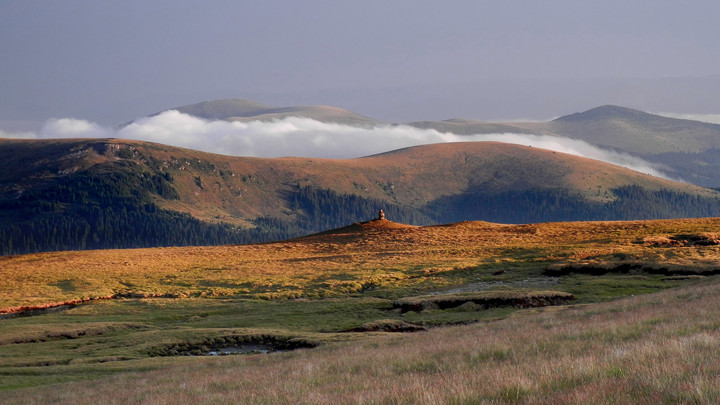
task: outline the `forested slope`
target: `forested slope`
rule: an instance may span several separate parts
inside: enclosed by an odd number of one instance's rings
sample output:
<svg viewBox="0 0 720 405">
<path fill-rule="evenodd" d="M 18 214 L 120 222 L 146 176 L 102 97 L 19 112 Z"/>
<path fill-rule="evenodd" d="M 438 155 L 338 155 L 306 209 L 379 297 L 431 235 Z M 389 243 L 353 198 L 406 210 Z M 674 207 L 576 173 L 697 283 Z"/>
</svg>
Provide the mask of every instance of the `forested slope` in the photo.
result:
<svg viewBox="0 0 720 405">
<path fill-rule="evenodd" d="M 381 207 L 394 222 L 423 225 L 471 220 L 512 223 L 577 220 L 642 219 L 720 216 L 720 192 L 655 178 L 596 161 L 532 148 L 490 142 L 420 146 L 359 159 L 337 160 L 295 158 L 267 159 L 230 157 L 141 142 L 114 140 L 0 141 L 0 160 L 4 166 L 0 176 L 0 255 L 42 251 L 249 243 L 283 239 L 313 233 L 373 218 Z"/>
</svg>

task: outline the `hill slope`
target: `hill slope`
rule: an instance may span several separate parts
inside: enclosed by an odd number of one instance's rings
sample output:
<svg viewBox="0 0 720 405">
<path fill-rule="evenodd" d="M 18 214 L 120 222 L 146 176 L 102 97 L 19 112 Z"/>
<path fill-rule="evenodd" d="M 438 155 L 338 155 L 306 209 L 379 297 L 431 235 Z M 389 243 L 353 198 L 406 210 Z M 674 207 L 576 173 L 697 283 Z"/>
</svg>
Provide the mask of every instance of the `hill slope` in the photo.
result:
<svg viewBox="0 0 720 405">
<path fill-rule="evenodd" d="M 584 140 L 596 145 L 622 151 L 639 156 L 644 159 L 662 165 L 671 176 L 695 184 L 707 187 L 720 187 L 720 125 L 688 120 L 669 118 L 617 106 L 602 106 L 585 112 L 569 115 L 539 126 L 543 130 L 563 136 Z"/>
<path fill-rule="evenodd" d="M 443 144 L 414 147 L 358 159 L 342 160 L 295 158 L 268 159 L 231 157 L 136 141 L 107 139 L 101 140 L 0 140 L 0 237 L 2 254 L 49 250 L 240 243 L 280 239 L 312 233 L 367 219 L 383 208 L 391 220 L 419 225 L 472 220 L 514 223 L 566 220 L 667 218 L 709 216 L 720 216 L 719 192 L 660 179 L 593 160 L 522 146 L 488 142 Z"/>
<path fill-rule="evenodd" d="M 431 403 L 471 403 L 516 401 L 519 395 L 533 403 L 605 403 L 612 394 L 613 403 L 717 403 L 720 393 L 682 397 L 679 392 L 699 393 L 694 384 L 717 387 L 704 381 L 717 381 L 717 320 L 720 315 L 718 272 L 720 219 L 711 219 L 511 225 L 470 222 L 428 227 L 410 227 L 387 221 L 370 221 L 326 234 L 281 242 L 255 245 L 42 253 L 0 258 L 0 387 L 2 403 L 64 403 L 70 398 L 122 398 L 123 403 L 147 401 L 148 393 L 169 403 L 183 403 L 195 396 L 201 404 L 212 401 L 243 403 L 253 391 L 265 403 L 303 403 L 320 388 L 327 403 L 397 402 L 400 394 L 409 403 L 419 403 L 434 388 Z M 263 356 L 257 350 L 287 349 L 325 345 L 324 349 Z M 251 357 L 187 357 L 222 352 L 226 353 L 253 352 Z M 111 377 L 90 384 L 100 391 L 84 391 L 85 383 L 59 383 Z M 578 401 L 578 389 L 596 393 L 590 401 Z M 422 379 L 410 396 L 402 383 Z M 648 293 L 685 285 L 678 291 L 641 297 Z M 397 332 L 429 329 L 426 333 L 398 336 Z M 479 372 L 496 374 L 493 381 L 477 378 Z M 631 296 L 626 300 L 597 305 L 591 303 Z M 237 388 L 249 378 L 252 385 Z M 378 391 L 378 381 L 389 383 Z M 366 383 L 357 385 L 359 373 Z M 446 329 L 437 326 L 463 324 Z"/>
<path fill-rule="evenodd" d="M 664 117 L 628 108 L 611 105 L 605 105 L 583 112 L 567 115 L 548 122 L 514 122 L 504 123 L 457 119 L 438 122 L 426 121 L 408 124 L 416 127 L 427 128 L 464 135 L 494 133 L 528 133 L 554 135 L 583 140 L 595 145 L 623 151 L 641 156 L 648 156 L 673 152 L 696 153 L 715 148 L 720 148 L 720 125 L 696 121 Z"/>
<path fill-rule="evenodd" d="M 720 147 L 720 125 L 660 116 L 618 106 L 606 105 L 583 112 L 561 117 L 546 124 L 545 128 L 560 135 L 585 140 L 594 144 L 641 155 L 652 155 L 671 152 L 697 153 L 708 149 Z"/>
<path fill-rule="evenodd" d="M 410 125 L 463 135 L 498 133 L 517 133 L 551 135 L 582 140 L 603 148 L 621 151 L 661 165 L 670 176 L 705 187 L 720 187 L 720 125 L 688 120 L 669 118 L 618 106 L 606 105 L 583 112 L 572 114 L 547 122 L 521 122 L 499 123 L 455 119 L 441 122 L 417 122 Z"/>
<path fill-rule="evenodd" d="M 558 136 L 582 140 L 600 147 L 624 152 L 660 165 L 671 177 L 705 187 L 720 187 L 720 125 L 688 120 L 669 118 L 619 106 L 605 105 L 582 112 L 567 115 L 548 122 L 488 122 L 458 118 L 442 121 L 420 121 L 407 124 L 416 127 L 463 135 L 514 133 Z M 205 119 L 236 121 L 266 121 L 291 117 L 302 117 L 325 122 L 357 126 L 374 126 L 381 122 L 340 108 L 325 106 L 272 107 L 245 99 L 220 99 L 174 108 L 181 112 Z"/>
</svg>

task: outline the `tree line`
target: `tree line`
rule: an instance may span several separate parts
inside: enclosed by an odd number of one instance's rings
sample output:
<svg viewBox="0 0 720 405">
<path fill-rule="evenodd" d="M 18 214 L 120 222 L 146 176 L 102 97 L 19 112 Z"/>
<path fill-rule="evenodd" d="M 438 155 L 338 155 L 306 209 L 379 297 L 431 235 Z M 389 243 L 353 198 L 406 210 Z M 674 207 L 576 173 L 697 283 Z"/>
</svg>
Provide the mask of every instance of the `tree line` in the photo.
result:
<svg viewBox="0 0 720 405">
<path fill-rule="evenodd" d="M 186 214 L 159 208 L 150 197 L 155 193 L 169 199 L 178 198 L 171 176 L 114 172 L 105 174 L 87 172 L 59 179 L 51 184 L 26 192 L 15 198 L 0 200 L 0 254 L 5 255 L 45 251 L 254 243 L 285 239 L 322 231 L 373 218 L 382 207 L 391 221 L 420 225 L 476 220 L 505 223 L 526 223 L 556 221 L 648 219 L 720 216 L 720 200 L 668 190 L 651 191 L 638 186 L 625 186 L 613 190 L 616 199 L 607 203 L 592 202 L 566 189 L 537 189 L 490 194 L 471 189 L 460 195 L 441 198 L 423 207 L 412 207 L 351 194 L 340 194 L 331 190 L 311 187 L 296 187 L 284 195 L 291 214 L 284 218 L 263 217 L 253 220 L 254 229 L 241 228 L 225 223 L 206 223 Z"/>
</svg>

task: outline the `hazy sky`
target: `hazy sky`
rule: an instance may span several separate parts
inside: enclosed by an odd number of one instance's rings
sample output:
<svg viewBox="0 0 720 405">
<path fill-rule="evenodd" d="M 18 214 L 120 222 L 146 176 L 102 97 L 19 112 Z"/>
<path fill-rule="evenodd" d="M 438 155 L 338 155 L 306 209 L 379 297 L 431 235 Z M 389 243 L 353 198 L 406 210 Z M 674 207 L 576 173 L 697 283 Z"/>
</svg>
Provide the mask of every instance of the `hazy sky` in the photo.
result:
<svg viewBox="0 0 720 405">
<path fill-rule="evenodd" d="M 172 107 L 218 98 L 248 98 L 271 105 L 327 104 L 345 108 L 370 117 L 395 122 L 458 117 L 484 119 L 549 118 L 612 102 L 656 112 L 720 114 L 720 30 L 718 1 L 619 0 L 587 1 L 573 0 L 433 1 L 411 0 L 314 1 L 160 0 L 79 1 L 0 0 L 0 129 L 18 130 L 27 121 L 42 123 L 51 118 L 76 118 L 111 126 Z"/>
</svg>

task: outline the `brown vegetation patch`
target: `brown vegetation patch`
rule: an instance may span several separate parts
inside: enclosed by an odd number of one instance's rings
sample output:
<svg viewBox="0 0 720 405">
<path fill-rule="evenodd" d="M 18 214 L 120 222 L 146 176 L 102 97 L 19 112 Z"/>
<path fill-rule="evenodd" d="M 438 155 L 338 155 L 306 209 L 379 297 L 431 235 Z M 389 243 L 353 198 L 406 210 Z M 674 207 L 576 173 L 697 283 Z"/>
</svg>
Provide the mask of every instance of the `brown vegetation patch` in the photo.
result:
<svg viewBox="0 0 720 405">
<path fill-rule="evenodd" d="M 574 299 L 573 295 L 565 292 L 549 291 L 523 292 L 511 291 L 489 291 L 485 292 L 464 293 L 408 297 L 397 300 L 393 303 L 393 307 L 404 312 L 413 311 L 417 312 L 428 309 L 443 309 L 456 308 L 470 303 L 476 305 L 480 309 L 485 309 L 507 307 L 525 308 L 540 307 L 565 304 Z"/>
<path fill-rule="evenodd" d="M 548 266 L 544 273 L 545 275 L 557 277 L 575 274 L 602 275 L 612 273 L 626 274 L 632 272 L 638 272 L 671 276 L 678 276 L 685 277 L 695 275 L 700 276 L 704 276 L 720 274 L 720 267 L 716 266 L 709 266 L 699 263 L 693 266 L 683 266 L 672 264 L 647 263 L 638 261 L 628 261 L 620 262 L 611 261 L 607 262 L 583 262 L 566 264 L 555 264 Z"/>
<path fill-rule="evenodd" d="M 668 236 L 661 235 L 657 236 L 651 236 L 643 238 L 643 242 L 646 246 L 659 247 L 681 247 L 704 246 L 715 246 L 720 245 L 720 233 L 704 233 L 702 234 L 683 234 Z"/>
<path fill-rule="evenodd" d="M 370 231 L 400 229 L 405 229 L 420 228 L 417 226 L 409 225 L 390 221 L 386 219 L 375 219 L 363 222 L 359 222 L 343 227 L 322 232 L 309 236 L 317 236 L 362 233 Z"/>
<path fill-rule="evenodd" d="M 221 352 L 227 348 L 233 348 L 233 353 L 246 353 L 284 351 L 294 350 L 304 348 L 313 348 L 319 345 L 317 343 L 304 339 L 284 336 L 268 335 L 233 335 L 210 337 L 200 341 L 183 342 L 159 346 L 152 348 L 149 352 L 149 356 L 176 356 L 209 355 Z"/>
<path fill-rule="evenodd" d="M 124 298 L 184 298 L 188 296 L 184 294 L 161 293 L 128 292 L 124 293 L 119 293 L 106 296 L 84 298 L 56 303 L 50 303 L 39 305 L 11 307 L 7 308 L 0 308 L 0 319 L 10 318 L 20 316 L 31 316 L 70 309 L 82 304 L 94 301 Z"/>
</svg>

